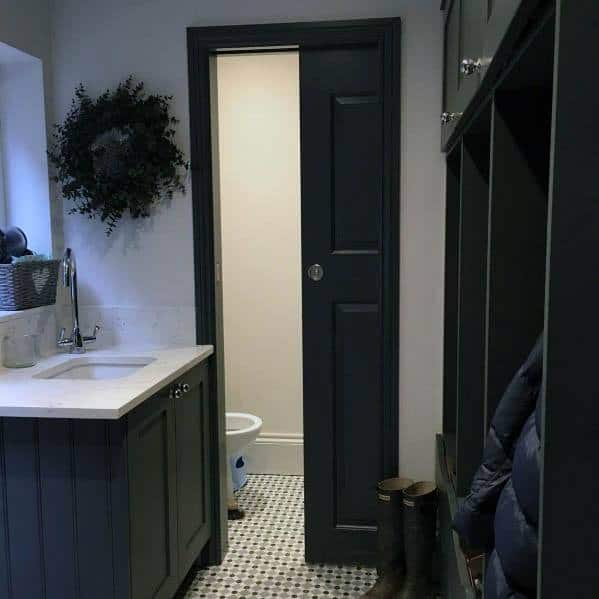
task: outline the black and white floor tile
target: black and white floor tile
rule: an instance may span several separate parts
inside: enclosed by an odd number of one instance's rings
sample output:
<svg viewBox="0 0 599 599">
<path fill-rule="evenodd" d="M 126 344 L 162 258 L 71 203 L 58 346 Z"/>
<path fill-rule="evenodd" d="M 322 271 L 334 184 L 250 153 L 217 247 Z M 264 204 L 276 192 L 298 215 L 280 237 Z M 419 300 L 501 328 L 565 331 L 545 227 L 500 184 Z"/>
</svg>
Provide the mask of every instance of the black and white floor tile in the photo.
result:
<svg viewBox="0 0 599 599">
<path fill-rule="evenodd" d="M 246 517 L 242 520 L 229 522 L 229 551 L 222 565 L 198 571 L 188 588 L 183 599 L 222 598 L 252 599 L 287 598 L 309 599 L 359 597 L 375 582 L 376 574 L 373 569 L 324 565 L 307 565 L 304 560 L 304 526 L 303 477 L 289 476 L 253 475 L 238 495 L 239 506 L 246 511 Z"/>
</svg>

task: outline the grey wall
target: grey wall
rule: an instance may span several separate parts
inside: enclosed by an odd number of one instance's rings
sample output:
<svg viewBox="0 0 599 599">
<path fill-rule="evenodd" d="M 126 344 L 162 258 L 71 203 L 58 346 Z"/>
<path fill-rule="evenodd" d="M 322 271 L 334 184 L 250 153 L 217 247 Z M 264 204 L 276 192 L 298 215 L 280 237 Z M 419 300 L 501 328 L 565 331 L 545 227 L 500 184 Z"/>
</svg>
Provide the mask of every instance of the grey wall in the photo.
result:
<svg viewBox="0 0 599 599">
<path fill-rule="evenodd" d="M 49 62 L 51 51 L 50 11 L 49 0 L 4 0 L 0 5 L 0 41 L 41 59 L 45 63 Z"/>
<path fill-rule="evenodd" d="M 236 0 L 52 0 L 55 105 L 54 119 L 62 118 L 77 84 L 83 80 L 94 94 L 133 73 L 155 91 L 175 95 L 174 112 L 180 118 L 179 141 L 186 153 L 189 148 L 188 94 L 185 31 L 188 26 L 266 22 L 400 16 L 404 19 L 403 56 L 402 136 L 401 267 L 400 443 L 402 474 L 420 478 L 433 476 L 433 434 L 440 426 L 441 390 L 443 222 L 443 163 L 439 149 L 439 115 L 441 111 L 442 53 L 442 22 L 437 0 L 302 0 L 255 0 L 247 3 Z M 77 249 L 83 282 L 83 303 L 103 307 L 107 326 L 117 329 L 125 339 L 150 322 L 153 338 L 193 342 L 193 304 L 191 200 L 188 194 L 159 210 L 150 222 L 124 224 L 109 241 L 104 237 L 101 225 L 68 215 L 64 222 L 65 242 Z"/>
</svg>

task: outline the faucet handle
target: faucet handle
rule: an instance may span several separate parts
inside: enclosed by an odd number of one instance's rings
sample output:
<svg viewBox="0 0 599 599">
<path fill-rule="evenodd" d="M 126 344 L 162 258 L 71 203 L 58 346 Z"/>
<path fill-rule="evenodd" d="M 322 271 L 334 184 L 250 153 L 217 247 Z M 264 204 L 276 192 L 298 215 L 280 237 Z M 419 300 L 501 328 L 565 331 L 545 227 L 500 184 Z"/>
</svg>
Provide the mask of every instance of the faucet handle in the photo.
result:
<svg viewBox="0 0 599 599">
<path fill-rule="evenodd" d="M 89 336 L 85 336 L 82 340 L 86 343 L 92 343 L 96 341 L 97 340 L 97 336 L 102 330 L 102 326 L 100 323 L 96 323 L 93 330 L 92 334 Z"/>
<path fill-rule="evenodd" d="M 66 332 L 66 328 L 62 327 L 59 334 L 59 338 L 57 342 L 57 346 L 61 349 L 69 349 L 73 347 L 73 337 L 67 337 Z"/>
</svg>

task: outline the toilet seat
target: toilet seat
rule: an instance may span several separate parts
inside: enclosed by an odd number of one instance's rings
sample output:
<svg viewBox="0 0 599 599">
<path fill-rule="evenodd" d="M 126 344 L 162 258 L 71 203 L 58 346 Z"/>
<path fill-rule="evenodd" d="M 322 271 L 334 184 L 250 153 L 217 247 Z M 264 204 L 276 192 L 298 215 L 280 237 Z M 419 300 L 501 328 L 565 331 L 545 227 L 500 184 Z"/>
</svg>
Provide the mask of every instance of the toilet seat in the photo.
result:
<svg viewBox="0 0 599 599">
<path fill-rule="evenodd" d="M 263 424 L 262 419 L 257 416 L 251 414 L 235 412 L 226 412 L 226 436 L 227 454 L 229 458 L 243 454 L 248 447 L 256 440 Z"/>
</svg>

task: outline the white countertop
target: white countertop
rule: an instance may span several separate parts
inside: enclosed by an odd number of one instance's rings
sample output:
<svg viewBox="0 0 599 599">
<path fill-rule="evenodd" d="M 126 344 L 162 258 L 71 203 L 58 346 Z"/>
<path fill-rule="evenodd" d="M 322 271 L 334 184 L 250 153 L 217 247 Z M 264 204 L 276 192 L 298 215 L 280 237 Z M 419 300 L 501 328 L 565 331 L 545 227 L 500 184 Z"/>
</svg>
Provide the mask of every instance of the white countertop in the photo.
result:
<svg viewBox="0 0 599 599">
<path fill-rule="evenodd" d="M 106 380 L 84 380 L 40 379 L 35 376 L 66 361 L 80 356 L 61 354 L 42 359 L 35 367 L 24 369 L 8 369 L 0 367 L 0 416 L 79 419 L 119 419 L 188 370 L 213 354 L 214 346 L 193 346 L 163 349 L 137 348 L 120 348 L 116 350 L 90 351 L 83 356 L 90 358 L 108 359 L 134 356 L 140 358 L 156 358 L 153 362 L 126 377 Z"/>
</svg>

